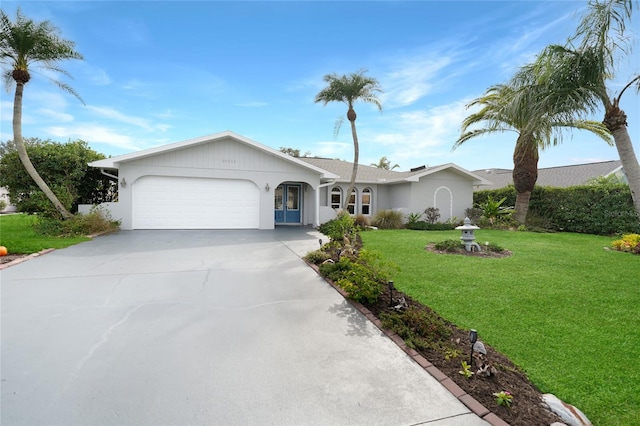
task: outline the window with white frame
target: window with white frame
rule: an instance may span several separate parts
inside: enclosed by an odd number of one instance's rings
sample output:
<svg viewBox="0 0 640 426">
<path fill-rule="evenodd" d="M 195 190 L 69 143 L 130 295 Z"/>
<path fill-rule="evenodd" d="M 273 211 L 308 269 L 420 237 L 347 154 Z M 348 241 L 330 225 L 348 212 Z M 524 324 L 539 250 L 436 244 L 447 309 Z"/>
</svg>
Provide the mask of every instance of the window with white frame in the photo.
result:
<svg viewBox="0 0 640 426">
<path fill-rule="evenodd" d="M 330 205 L 332 209 L 338 210 L 342 208 L 342 191 L 340 187 L 335 187 L 331 189 L 330 200 Z"/>
<path fill-rule="evenodd" d="M 349 214 L 354 215 L 356 211 L 357 190 L 354 188 L 349 199 L 349 201 L 347 207 Z"/>
<path fill-rule="evenodd" d="M 362 190 L 361 201 L 361 213 L 364 215 L 370 215 L 371 213 L 372 197 L 372 192 L 370 188 L 366 188 Z"/>
</svg>

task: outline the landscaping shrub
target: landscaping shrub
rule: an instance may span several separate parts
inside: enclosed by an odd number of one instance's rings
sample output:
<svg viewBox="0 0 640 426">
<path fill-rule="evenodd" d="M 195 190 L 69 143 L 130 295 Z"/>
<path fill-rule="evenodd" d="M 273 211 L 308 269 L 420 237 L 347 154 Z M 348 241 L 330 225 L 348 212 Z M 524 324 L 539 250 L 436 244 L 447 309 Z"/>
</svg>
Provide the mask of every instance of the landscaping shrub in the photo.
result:
<svg viewBox="0 0 640 426">
<path fill-rule="evenodd" d="M 348 297 L 356 301 L 373 303 L 379 298 L 390 278 L 390 273 L 392 269 L 388 263 L 382 260 L 380 255 L 366 250 L 362 250 L 358 259 L 354 260 L 346 256 L 341 257 L 339 261 L 334 263 L 329 262 L 321 264 L 319 269 L 321 274 L 327 278 L 333 281 L 347 292 Z"/>
<path fill-rule="evenodd" d="M 373 221 L 375 226 L 380 229 L 399 229 L 403 228 L 403 216 L 402 212 L 395 210 L 382 210 L 377 212 Z"/>
<path fill-rule="evenodd" d="M 412 226 L 421 221 L 423 214 L 423 213 L 418 212 L 415 212 L 411 213 L 407 213 L 405 216 L 407 222 L 406 227 Z"/>
<path fill-rule="evenodd" d="M 426 218 L 426 222 L 430 224 L 434 224 L 437 222 L 441 215 L 440 216 L 439 208 L 434 207 L 430 207 L 425 209 L 424 213 Z"/>
<path fill-rule="evenodd" d="M 319 226 L 319 231 L 330 238 L 333 241 L 342 241 L 345 235 L 349 235 L 357 228 L 354 219 L 347 212 L 343 212 L 335 219 L 329 221 Z"/>
<path fill-rule="evenodd" d="M 599 235 L 610 235 L 628 233 L 640 233 L 640 221 L 634 209 L 631 195 L 628 185 L 620 184 L 607 184 L 605 185 L 586 185 L 567 188 L 543 187 L 536 186 L 531 196 L 530 207 L 526 224 L 529 229 L 541 228 L 546 230 L 585 233 Z M 495 190 L 479 191 L 474 193 L 474 204 L 484 203 L 490 197 L 497 199 L 506 198 L 503 204 L 514 205 L 516 193 L 512 186 Z"/>
<path fill-rule="evenodd" d="M 459 240 L 455 240 L 449 239 L 436 243 L 435 244 L 435 249 L 437 250 L 449 252 L 454 252 L 459 251 L 462 246 L 462 242 Z"/>
<path fill-rule="evenodd" d="M 640 254 L 640 234 L 627 234 L 620 239 L 613 242 L 611 246 L 616 250 L 621 251 L 628 252 L 636 254 Z"/>
<path fill-rule="evenodd" d="M 35 223 L 34 228 L 37 233 L 48 236 L 71 236 L 90 235 L 105 232 L 116 231 L 119 227 L 119 222 L 112 220 L 107 213 L 100 209 L 92 209 L 90 213 L 86 214 L 75 214 L 72 218 L 65 220 L 56 219 L 51 217 L 39 217 Z"/>
<path fill-rule="evenodd" d="M 365 230 L 370 225 L 369 218 L 363 214 L 359 214 L 355 216 L 354 221 L 355 225 L 359 227 L 361 231 L 362 230 Z"/>
<path fill-rule="evenodd" d="M 408 229 L 417 230 L 435 231 L 454 230 L 458 224 L 449 222 L 445 223 L 436 223 L 432 224 L 424 221 L 421 221 L 413 223 L 408 223 L 404 226 Z"/>
<path fill-rule="evenodd" d="M 451 333 L 444 320 L 432 312 L 409 307 L 405 312 L 384 312 L 380 314 L 382 325 L 385 329 L 390 329 L 403 338 L 407 345 L 413 348 L 422 350 L 431 348 L 435 349 L 443 347 L 447 342 L 448 337 Z"/>
<path fill-rule="evenodd" d="M 318 265 L 331 258 L 330 254 L 321 249 L 319 250 L 312 251 L 306 254 L 303 258 L 306 262 L 312 263 Z"/>
</svg>

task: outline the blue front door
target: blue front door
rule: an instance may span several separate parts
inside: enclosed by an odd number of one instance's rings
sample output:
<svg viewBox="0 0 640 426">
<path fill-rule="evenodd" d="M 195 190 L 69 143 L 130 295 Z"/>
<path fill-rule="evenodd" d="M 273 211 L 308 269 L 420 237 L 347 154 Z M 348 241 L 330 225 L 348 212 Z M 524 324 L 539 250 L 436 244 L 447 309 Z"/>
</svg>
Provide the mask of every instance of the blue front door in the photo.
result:
<svg viewBox="0 0 640 426">
<path fill-rule="evenodd" d="M 274 190 L 275 202 L 275 224 L 301 224 L 301 215 L 302 201 L 301 197 L 302 193 L 300 184 L 281 184 Z"/>
</svg>

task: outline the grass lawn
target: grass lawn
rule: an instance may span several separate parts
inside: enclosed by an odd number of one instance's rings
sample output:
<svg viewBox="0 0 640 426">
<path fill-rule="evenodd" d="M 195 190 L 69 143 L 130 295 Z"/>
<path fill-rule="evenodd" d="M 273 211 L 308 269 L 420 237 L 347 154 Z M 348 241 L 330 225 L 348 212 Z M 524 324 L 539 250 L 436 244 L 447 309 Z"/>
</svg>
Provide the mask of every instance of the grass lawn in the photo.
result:
<svg viewBox="0 0 640 426">
<path fill-rule="evenodd" d="M 33 229 L 33 225 L 38 218 L 32 215 L 14 214 L 10 215 L 0 215 L 0 245 L 7 247 L 9 254 L 28 254 L 35 253 L 48 248 L 63 248 L 91 239 L 86 237 L 50 237 L 37 234 Z"/>
<path fill-rule="evenodd" d="M 541 391 L 551 393 L 581 409 L 595 425 L 640 425 L 640 256 L 605 249 L 615 238 L 567 233 L 549 234 L 485 230 L 476 230 L 477 240 L 481 245 L 487 241 L 512 251 L 513 255 L 506 258 L 486 258 L 439 254 L 423 250 L 427 243 L 459 238 L 460 231 L 443 231 L 380 230 L 360 233 L 366 248 L 377 250 L 402 268 L 395 278 L 396 287 L 434 310 L 460 327 L 478 329 L 480 339 L 495 347 L 524 369 Z"/>
</svg>

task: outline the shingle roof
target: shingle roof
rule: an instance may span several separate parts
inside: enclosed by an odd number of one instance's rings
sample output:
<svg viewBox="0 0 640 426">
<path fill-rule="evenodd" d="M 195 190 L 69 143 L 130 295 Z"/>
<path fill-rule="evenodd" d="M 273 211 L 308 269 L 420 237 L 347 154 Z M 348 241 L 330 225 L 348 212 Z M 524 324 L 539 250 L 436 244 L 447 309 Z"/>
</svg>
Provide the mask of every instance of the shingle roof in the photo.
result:
<svg viewBox="0 0 640 426">
<path fill-rule="evenodd" d="M 369 183 L 401 179 L 419 173 L 418 171 L 414 172 L 398 172 L 370 166 L 359 164 L 358 167 L 356 181 Z M 353 163 L 341 160 L 324 158 L 310 157 L 302 157 L 298 159 L 327 171 L 340 176 L 339 181 L 349 181 L 352 173 Z M 425 171 L 422 168 L 421 172 Z"/>
<path fill-rule="evenodd" d="M 618 160 L 601 162 L 545 168 L 538 169 L 538 179 L 536 184 L 540 186 L 567 187 L 586 184 L 591 179 L 612 174 L 621 169 L 621 162 Z M 477 189 L 498 189 L 513 184 L 512 174 L 512 170 L 506 169 L 483 169 L 474 171 L 473 173 L 491 182 L 493 185 L 483 186 Z"/>
</svg>

